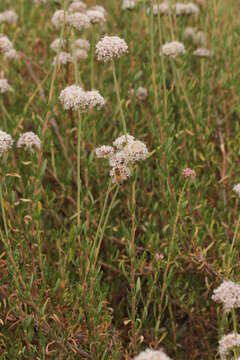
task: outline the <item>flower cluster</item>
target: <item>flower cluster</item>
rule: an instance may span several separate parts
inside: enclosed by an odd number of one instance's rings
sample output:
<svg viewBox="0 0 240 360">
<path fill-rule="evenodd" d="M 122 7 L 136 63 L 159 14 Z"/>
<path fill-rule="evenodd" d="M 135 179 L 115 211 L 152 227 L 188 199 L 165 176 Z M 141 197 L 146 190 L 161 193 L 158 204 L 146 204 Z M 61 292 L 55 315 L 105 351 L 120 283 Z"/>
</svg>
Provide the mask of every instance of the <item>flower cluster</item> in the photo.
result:
<svg viewBox="0 0 240 360">
<path fill-rule="evenodd" d="M 127 134 L 119 137 L 113 142 L 113 146 L 108 146 L 104 145 L 96 149 L 96 154 L 98 158 L 103 158 L 109 160 L 109 164 L 111 168 L 110 173 L 113 183 L 117 183 L 120 184 L 129 177 L 130 177 L 131 173 L 130 167 L 136 162 L 145 160 L 149 154 L 148 150 L 145 144 L 141 141 L 137 140 L 132 136 Z"/>
<path fill-rule="evenodd" d="M 53 51 L 57 52 L 65 47 L 66 43 L 66 40 L 62 39 L 62 40 L 59 38 L 55 39 L 51 44 L 50 47 Z"/>
<path fill-rule="evenodd" d="M 235 347 L 239 347 L 240 345 L 240 334 L 236 333 L 233 332 L 223 336 L 219 342 L 219 348 L 218 348 L 221 360 L 227 360 L 227 356 L 229 351 Z"/>
<path fill-rule="evenodd" d="M 11 10 L 6 10 L 8 11 L 1 12 L 0 15 L 0 25 L 1 23 L 16 24 L 18 20 L 18 16 L 15 11 Z"/>
<path fill-rule="evenodd" d="M 97 59 L 100 61 L 107 62 L 113 60 L 114 58 L 118 58 L 123 54 L 128 52 L 128 47 L 124 39 L 119 38 L 121 37 L 115 36 L 105 36 L 97 43 L 96 47 L 96 51 Z"/>
<path fill-rule="evenodd" d="M 123 0 L 122 5 L 122 9 L 124 10 L 128 9 L 132 9 L 135 8 L 136 4 L 136 0 Z"/>
<path fill-rule="evenodd" d="M 18 55 L 16 51 L 13 46 L 12 42 L 7 38 L 9 37 L 0 34 L 0 53 L 2 53 L 3 54 L 5 59 L 9 60 L 14 59 L 18 59 Z"/>
<path fill-rule="evenodd" d="M 157 350 L 147 349 L 146 350 L 141 352 L 140 354 L 133 358 L 135 359 L 132 360 L 171 360 L 164 352 L 162 349 Z"/>
<path fill-rule="evenodd" d="M 194 179 L 196 176 L 196 175 L 195 171 L 190 168 L 185 168 L 182 172 L 182 176 L 185 178 L 190 178 Z"/>
<path fill-rule="evenodd" d="M 9 85 L 8 80 L 3 78 L 4 79 L 0 79 L 0 94 L 7 93 L 5 92 L 13 91 L 13 88 Z"/>
<path fill-rule="evenodd" d="M 177 3 L 174 5 L 169 5 L 169 1 L 165 1 L 160 4 L 154 4 L 153 7 L 153 14 L 156 15 L 159 13 L 161 15 L 167 15 L 170 11 L 175 12 L 177 16 L 190 15 L 198 15 L 200 11 L 198 6 L 195 4 L 191 2 L 186 4 L 182 3 Z"/>
<path fill-rule="evenodd" d="M 163 45 L 160 51 L 160 55 L 164 55 L 168 57 L 174 58 L 178 56 L 179 55 L 184 54 L 186 53 L 185 48 L 183 44 L 177 41 L 173 41 L 168 43 L 167 43 Z"/>
<path fill-rule="evenodd" d="M 87 7 L 86 4 L 81 1 L 77 0 L 78 1 L 73 1 L 70 5 L 68 9 L 69 12 L 83 12 L 85 11 Z"/>
<path fill-rule="evenodd" d="M 203 48 L 199 48 L 193 52 L 193 54 L 194 56 L 207 58 L 211 57 L 211 51 L 209 49 Z"/>
<path fill-rule="evenodd" d="M 106 19 L 104 13 L 102 11 L 91 9 L 89 9 L 86 13 L 86 14 L 88 17 L 91 24 L 101 24 L 105 23 Z"/>
<path fill-rule="evenodd" d="M 105 105 L 105 101 L 98 91 L 94 90 L 90 91 L 85 91 L 80 87 L 76 85 L 72 85 L 65 88 L 65 89 L 61 91 L 59 98 L 65 110 L 76 110 L 80 109 L 81 111 L 85 112 L 94 108 L 95 108 L 99 109 Z"/>
<path fill-rule="evenodd" d="M 13 144 L 13 141 L 12 136 L 1 130 L 0 131 L 0 155 L 1 155 L 6 152 L 11 148 Z"/>
<path fill-rule="evenodd" d="M 207 41 L 206 40 L 206 34 L 202 31 L 198 31 L 194 28 L 190 27 L 188 27 L 184 30 L 183 37 L 186 40 L 190 40 L 195 44 L 202 46 L 205 46 Z"/>
<path fill-rule="evenodd" d="M 73 59 L 71 55 L 71 54 L 68 53 L 63 51 L 64 52 L 61 52 L 54 57 L 53 64 L 54 65 L 58 64 L 59 65 L 66 65 L 68 63 L 73 63 Z"/>
<path fill-rule="evenodd" d="M 212 297 L 212 301 L 213 300 L 219 303 L 223 303 L 223 306 L 227 313 L 228 312 L 234 308 L 239 308 L 240 306 L 240 284 L 237 284 L 229 280 L 224 280 L 220 286 L 214 290 Z"/>
<path fill-rule="evenodd" d="M 240 183 L 239 183 L 235 185 L 234 184 L 233 190 L 240 198 Z"/>
<path fill-rule="evenodd" d="M 21 135 L 20 136 L 17 143 L 17 147 L 20 148 L 24 148 L 25 150 L 30 149 L 32 152 L 35 147 L 38 150 L 40 150 L 41 143 L 39 137 L 34 132 L 30 131 L 28 132 L 26 132 Z"/>
</svg>

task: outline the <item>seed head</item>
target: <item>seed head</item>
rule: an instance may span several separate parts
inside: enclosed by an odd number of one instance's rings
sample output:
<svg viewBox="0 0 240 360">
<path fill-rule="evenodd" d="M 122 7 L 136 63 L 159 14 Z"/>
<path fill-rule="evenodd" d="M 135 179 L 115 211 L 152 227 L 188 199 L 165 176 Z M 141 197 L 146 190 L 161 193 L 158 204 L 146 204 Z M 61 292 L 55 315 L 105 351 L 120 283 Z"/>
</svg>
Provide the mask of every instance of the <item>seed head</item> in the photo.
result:
<svg viewBox="0 0 240 360">
<path fill-rule="evenodd" d="M 66 23 L 74 28 L 79 31 L 90 27 L 90 22 L 89 17 L 85 14 L 78 12 L 74 12 L 76 13 L 69 14 L 66 19 Z"/>
<path fill-rule="evenodd" d="M 134 359 L 132 360 L 171 360 L 164 352 L 164 351 L 160 349 L 161 350 L 153 350 L 148 348 L 144 351 L 141 352 L 138 356 L 134 357 Z"/>
<path fill-rule="evenodd" d="M 24 148 L 25 150 L 29 149 L 32 151 L 33 151 L 35 147 L 38 150 L 40 150 L 41 143 L 39 137 L 34 132 L 30 131 L 28 132 L 26 132 L 21 135 L 18 140 L 17 145 L 18 148 Z"/>
<path fill-rule="evenodd" d="M 218 348 L 221 360 L 227 360 L 227 356 L 229 351 L 235 347 L 239 347 L 240 345 L 240 334 L 233 332 L 223 336 L 219 342 L 219 348 Z"/>
<path fill-rule="evenodd" d="M 12 136 L 1 130 L 0 131 L 0 155 L 1 155 L 6 152 L 11 148 L 13 144 L 13 141 Z"/>
<path fill-rule="evenodd" d="M 186 53 L 185 48 L 183 44 L 177 41 L 172 41 L 174 42 L 165 43 L 167 44 L 163 45 L 160 51 L 160 55 L 164 55 L 172 58 L 176 58 L 179 55 L 184 54 Z"/>
<path fill-rule="evenodd" d="M 9 84 L 7 79 L 0 79 L 0 92 L 1 94 L 11 91 L 13 91 L 13 89 Z"/>
<path fill-rule="evenodd" d="M 107 62 L 113 60 L 114 58 L 118 58 L 123 54 L 128 52 L 128 47 L 125 41 L 117 36 L 105 36 L 97 43 L 96 47 L 96 51 L 97 57 L 99 61 Z"/>
<path fill-rule="evenodd" d="M 234 308 L 239 308 L 240 306 L 240 285 L 233 282 L 229 280 L 224 280 L 220 286 L 214 290 L 212 297 L 212 301 L 213 300 L 219 303 L 223 303 L 223 306 L 227 313 L 228 312 Z"/>
</svg>

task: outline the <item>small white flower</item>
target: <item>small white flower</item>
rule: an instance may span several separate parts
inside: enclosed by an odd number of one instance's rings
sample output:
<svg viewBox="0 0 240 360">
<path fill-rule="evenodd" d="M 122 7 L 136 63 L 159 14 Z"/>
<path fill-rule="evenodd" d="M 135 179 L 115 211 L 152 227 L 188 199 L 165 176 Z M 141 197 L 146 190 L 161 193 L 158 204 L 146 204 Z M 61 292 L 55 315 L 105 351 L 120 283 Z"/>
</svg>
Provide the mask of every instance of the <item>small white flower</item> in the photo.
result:
<svg viewBox="0 0 240 360">
<path fill-rule="evenodd" d="M 0 79 L 0 94 L 7 93 L 5 92 L 13 91 L 13 89 L 9 84 L 7 79 Z"/>
<path fill-rule="evenodd" d="M 89 19 L 92 24 L 102 24 L 106 21 L 105 16 L 101 11 L 95 10 L 91 10 L 91 9 L 87 11 L 86 14 L 87 15 Z"/>
<path fill-rule="evenodd" d="M 121 166 L 114 167 L 110 170 L 110 174 L 113 183 L 120 184 L 129 177 L 130 177 L 131 173 L 129 168 L 128 167 L 124 165 L 119 165 Z"/>
<path fill-rule="evenodd" d="M 186 3 L 186 15 L 198 15 L 200 11 L 198 6 L 196 4 L 192 3 L 188 3 L 187 5 Z"/>
<path fill-rule="evenodd" d="M 87 50 L 81 49 L 76 49 L 75 54 L 76 59 L 79 60 L 83 60 L 87 59 L 88 55 L 89 54 L 85 51 Z"/>
<path fill-rule="evenodd" d="M 6 10 L 8 11 L 5 11 L 1 13 L 0 14 L 0 23 L 16 24 L 18 20 L 18 16 L 15 11 L 11 10 Z"/>
<path fill-rule="evenodd" d="M 90 22 L 89 18 L 86 14 L 78 12 L 76 12 L 68 15 L 66 20 L 67 24 L 71 26 L 77 30 L 79 30 L 79 31 L 89 27 L 90 26 Z"/>
<path fill-rule="evenodd" d="M 1 155 L 9 150 L 12 146 L 14 141 L 13 142 L 12 136 L 1 130 L 0 131 L 0 155 Z"/>
<path fill-rule="evenodd" d="M 111 155 L 112 156 L 114 152 L 114 148 L 111 146 L 105 145 L 101 145 L 103 146 L 99 147 L 95 150 L 97 158 L 98 156 L 98 158 L 102 158 L 109 159 Z"/>
<path fill-rule="evenodd" d="M 122 4 L 122 8 L 123 10 L 130 9 L 134 9 L 136 5 L 136 0 L 123 0 Z"/>
<path fill-rule="evenodd" d="M 191 27 L 187 27 L 184 31 L 183 33 L 183 37 L 186 41 L 187 40 L 189 39 L 194 41 L 196 36 L 196 29 L 195 29 Z"/>
<path fill-rule="evenodd" d="M 229 351 L 235 347 L 239 347 L 240 345 L 240 334 L 232 332 L 233 333 L 228 334 L 223 336 L 219 342 L 219 352 L 221 360 L 227 360 L 227 356 Z"/>
<path fill-rule="evenodd" d="M 9 40 L 7 36 L 4 36 L 0 34 L 0 52 L 5 53 L 10 51 L 13 50 L 13 46 L 11 41 Z"/>
<path fill-rule="evenodd" d="M 64 10 L 57 10 L 53 15 L 51 21 L 52 23 L 55 27 L 57 29 L 61 28 L 64 23 L 64 19 L 65 17 L 65 22 L 67 17 L 67 12 L 64 13 Z"/>
<path fill-rule="evenodd" d="M 193 52 L 193 55 L 199 57 L 204 57 L 208 58 L 211 57 L 211 51 L 209 49 L 203 48 L 199 48 Z"/>
<path fill-rule="evenodd" d="M 28 132 L 26 132 L 21 135 L 18 140 L 17 145 L 18 148 L 22 148 L 22 146 L 25 150 L 30 149 L 32 152 L 34 147 L 35 148 L 38 150 L 40 150 L 41 142 L 38 136 L 34 132 L 30 131 Z"/>
<path fill-rule="evenodd" d="M 148 96 L 148 92 L 146 88 L 140 86 L 140 87 L 137 88 L 136 93 L 136 98 L 140 101 L 144 101 L 146 100 Z"/>
<path fill-rule="evenodd" d="M 71 85 L 62 90 L 60 94 L 59 99 L 63 106 L 65 110 L 75 110 L 79 109 L 83 98 L 83 89 L 80 87 L 76 85 Z"/>
<path fill-rule="evenodd" d="M 102 12 L 105 17 L 107 16 L 107 13 L 104 7 L 100 5 L 96 5 L 92 7 L 91 6 L 91 10 L 94 10 Z"/>
<path fill-rule="evenodd" d="M 85 11 L 87 7 L 86 4 L 81 1 L 74 1 L 69 7 L 69 9 L 68 7 L 69 12 L 83 12 Z"/>
<path fill-rule="evenodd" d="M 58 63 L 60 65 L 66 65 L 68 63 L 73 63 L 73 59 L 71 55 L 72 54 L 70 54 L 66 52 L 60 52 L 59 54 L 55 56 L 53 61 L 53 65 L 56 65 Z"/>
<path fill-rule="evenodd" d="M 223 306 L 227 313 L 228 312 L 234 308 L 239 308 L 240 306 L 240 284 L 237 284 L 229 280 L 224 280 L 220 286 L 214 290 L 212 297 L 212 301 L 213 300 L 219 303 L 223 303 Z"/>
<path fill-rule="evenodd" d="M 90 44 L 88 40 L 82 39 L 77 39 L 75 42 L 75 46 L 80 49 L 82 49 L 88 52 L 90 48 Z"/>
<path fill-rule="evenodd" d="M 157 15 L 159 13 L 160 15 L 164 15 L 168 14 L 168 13 L 170 9 L 168 2 L 164 2 L 162 3 L 158 5 L 159 4 L 154 4 L 153 7 L 153 15 Z"/>
<path fill-rule="evenodd" d="M 14 49 L 12 49 L 4 53 L 4 56 L 5 60 L 15 60 L 19 59 L 19 56 L 16 50 Z"/>
<path fill-rule="evenodd" d="M 66 40 L 62 39 L 62 40 L 59 38 L 55 39 L 51 44 L 50 47 L 53 51 L 57 52 L 63 48 L 66 44 Z"/>
<path fill-rule="evenodd" d="M 234 184 L 233 190 L 240 198 L 240 183 L 239 183 L 235 185 Z"/>
<path fill-rule="evenodd" d="M 171 360 L 161 349 L 159 350 L 153 350 L 148 348 L 144 351 L 143 351 L 137 356 L 132 359 L 134 360 Z"/>
<path fill-rule="evenodd" d="M 96 48 L 96 52 L 98 60 L 101 61 L 105 62 L 113 60 L 115 57 L 118 58 L 122 55 L 128 52 L 128 47 L 125 41 L 117 36 L 105 36 L 97 43 Z"/>
<path fill-rule="evenodd" d="M 163 45 L 160 51 L 160 55 L 162 55 L 162 54 L 169 57 L 174 58 L 178 56 L 179 55 L 184 54 L 186 53 L 185 48 L 183 44 L 177 41 L 172 41 L 174 42 L 165 43 L 167 44 Z"/>
<path fill-rule="evenodd" d="M 127 134 L 127 140 L 125 135 L 123 135 L 117 138 L 113 143 L 113 144 L 117 149 L 121 150 L 126 144 L 126 143 L 130 143 L 134 141 L 136 139 L 131 135 Z"/>
</svg>

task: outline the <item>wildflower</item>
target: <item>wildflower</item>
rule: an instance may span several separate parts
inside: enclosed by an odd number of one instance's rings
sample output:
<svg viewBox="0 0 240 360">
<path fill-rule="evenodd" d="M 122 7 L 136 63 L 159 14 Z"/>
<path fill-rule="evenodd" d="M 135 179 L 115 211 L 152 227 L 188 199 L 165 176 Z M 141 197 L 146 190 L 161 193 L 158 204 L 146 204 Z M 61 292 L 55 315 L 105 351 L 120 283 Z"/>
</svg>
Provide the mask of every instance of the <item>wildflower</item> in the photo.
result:
<svg viewBox="0 0 240 360">
<path fill-rule="evenodd" d="M 91 9 L 87 11 L 86 14 L 89 18 L 90 22 L 93 24 L 102 24 L 106 21 L 105 16 L 101 11 L 95 10 L 91 10 Z"/>
<path fill-rule="evenodd" d="M 177 41 L 172 41 L 174 42 L 165 43 L 167 44 L 163 45 L 160 51 L 160 55 L 162 55 L 162 54 L 169 57 L 174 58 L 181 54 L 185 54 L 186 53 L 185 48 L 183 44 Z"/>
<path fill-rule="evenodd" d="M 140 87 L 137 88 L 136 93 L 136 98 L 140 101 L 144 101 L 146 100 L 148 96 L 148 92 L 146 88 L 140 86 Z"/>
<path fill-rule="evenodd" d="M 128 134 L 127 135 L 127 140 L 125 135 L 123 135 L 117 138 L 113 143 L 114 147 L 115 147 L 120 150 L 127 144 L 125 143 L 130 143 L 134 141 L 135 139 L 134 137 Z"/>
<path fill-rule="evenodd" d="M 81 49 L 76 49 L 75 54 L 76 59 L 78 60 L 82 60 L 87 59 L 88 55 L 88 54 L 85 50 Z"/>
<path fill-rule="evenodd" d="M 222 360 L 226 360 L 227 358 L 228 351 L 235 347 L 240 346 L 240 334 L 233 332 L 223 336 L 219 342 L 219 346 L 218 350 L 219 350 L 220 357 Z"/>
<path fill-rule="evenodd" d="M 96 155 L 98 158 L 102 158 L 109 159 L 109 157 L 113 155 L 114 151 L 114 148 L 111 146 L 105 145 L 101 145 L 103 146 L 99 147 L 95 150 L 96 154 Z"/>
<path fill-rule="evenodd" d="M 195 44 L 198 44 L 202 46 L 205 46 L 207 41 L 206 36 L 206 34 L 202 31 L 198 31 L 195 36 L 194 40 Z"/>
<path fill-rule="evenodd" d="M 203 48 L 199 48 L 193 52 L 193 55 L 199 57 L 207 57 L 207 58 L 211 57 L 211 51 L 209 49 Z"/>
<path fill-rule="evenodd" d="M 83 110 L 92 109 L 96 107 L 98 109 L 99 109 L 105 105 L 105 101 L 104 99 L 97 90 L 94 90 L 90 91 L 86 91 L 84 92 L 85 98 L 85 105 L 83 101 L 82 106 Z"/>
<path fill-rule="evenodd" d="M 182 3 L 176 3 L 175 10 L 177 16 L 184 15 L 186 14 L 186 5 Z"/>
<path fill-rule="evenodd" d="M 240 183 L 239 183 L 235 185 L 234 184 L 233 190 L 240 198 Z"/>
<path fill-rule="evenodd" d="M 15 60 L 19 59 L 19 56 L 16 50 L 14 49 L 12 49 L 4 53 L 4 56 L 5 60 Z"/>
<path fill-rule="evenodd" d="M 116 167 L 113 167 L 110 171 L 110 175 L 112 179 L 112 182 L 115 183 L 120 184 L 129 177 L 130 177 L 131 173 L 129 168 L 125 165 L 120 165 Z"/>
<path fill-rule="evenodd" d="M 9 84 L 7 79 L 0 79 L 0 94 L 1 94 L 5 93 L 9 91 L 13 91 L 13 89 Z"/>
<path fill-rule="evenodd" d="M 5 11 L 1 13 L 0 14 L 0 23 L 16 24 L 18 19 L 18 16 L 15 11 L 11 10 L 6 10 L 8 11 Z"/>
<path fill-rule="evenodd" d="M 91 10 L 93 10 L 97 11 L 102 12 L 105 17 L 106 17 L 107 13 L 104 7 L 100 5 L 96 5 L 92 7 L 91 6 Z"/>
<path fill-rule="evenodd" d="M 76 13 L 69 14 L 66 19 L 67 24 L 68 24 L 77 30 L 79 30 L 79 31 L 89 27 L 90 26 L 90 22 L 89 17 L 85 14 L 78 12 L 74 12 Z"/>
<path fill-rule="evenodd" d="M 81 1 L 74 1 L 69 7 L 69 9 L 68 7 L 69 12 L 83 12 L 85 11 L 87 7 L 86 4 Z"/>
<path fill-rule="evenodd" d="M 184 31 L 183 36 L 184 39 L 186 40 L 190 39 L 194 41 L 196 36 L 196 31 L 195 29 L 191 27 L 187 27 Z"/>
<path fill-rule="evenodd" d="M 56 65 L 58 63 L 60 65 L 66 65 L 67 63 L 71 63 L 73 62 L 73 58 L 72 58 L 71 54 L 70 54 L 66 52 L 60 52 L 59 54 L 55 56 L 53 61 L 53 65 Z"/>
<path fill-rule="evenodd" d="M 231 309 L 240 307 L 240 284 L 237 284 L 229 280 L 224 280 L 220 286 L 214 290 L 212 297 L 212 301 L 213 300 L 219 303 L 223 303 L 223 307 L 228 313 Z"/>
<path fill-rule="evenodd" d="M 90 48 L 90 44 L 88 40 L 82 39 L 77 39 L 75 42 L 75 46 L 78 48 L 82 49 L 88 52 Z"/>
<path fill-rule="evenodd" d="M 167 2 L 164 2 L 162 3 L 158 5 L 159 4 L 154 4 L 153 7 L 153 15 L 157 15 L 159 13 L 160 15 L 164 15 L 168 14 L 168 13 L 170 9 L 170 8 Z"/>
<path fill-rule="evenodd" d="M 196 175 L 195 171 L 189 168 L 185 168 L 182 172 L 182 176 L 186 178 L 190 178 L 194 179 L 196 176 Z"/>
<path fill-rule="evenodd" d="M 138 140 L 135 140 L 126 144 L 123 150 L 124 154 L 125 161 L 128 163 L 133 163 L 141 160 L 145 160 L 148 156 L 149 153 L 147 148 L 145 144 L 142 142 Z"/>
<path fill-rule="evenodd" d="M 153 350 L 148 348 L 144 351 L 141 352 L 138 356 L 134 357 L 134 359 L 132 360 L 171 360 L 161 349 L 159 350 Z"/>
<path fill-rule="evenodd" d="M 187 5 L 186 3 L 186 7 L 185 11 L 186 15 L 198 15 L 199 13 L 199 8 L 196 4 L 192 3 L 188 3 Z"/>
<path fill-rule="evenodd" d="M 1 130 L 0 131 L 0 155 L 1 155 L 5 152 L 6 152 L 11 148 L 13 144 L 13 141 L 12 136 Z"/>
<path fill-rule="evenodd" d="M 80 87 L 76 85 L 72 85 L 65 88 L 65 89 L 61 91 L 59 98 L 65 110 L 70 110 L 68 109 L 75 110 L 79 109 L 83 98 L 83 89 Z"/>
<path fill-rule="evenodd" d="M 63 48 L 66 44 L 66 40 L 62 39 L 62 40 L 59 38 L 55 39 L 51 44 L 50 47 L 53 51 L 57 52 Z"/>
<path fill-rule="evenodd" d="M 53 15 L 51 21 L 55 28 L 58 29 L 62 27 L 60 26 L 62 26 L 64 22 L 64 18 L 68 17 L 67 16 L 67 13 L 64 12 L 64 10 L 57 10 Z"/>
<path fill-rule="evenodd" d="M 30 149 L 32 152 L 34 147 L 35 148 L 38 150 L 40 150 L 41 143 L 39 137 L 34 132 L 30 131 L 22 134 L 19 138 L 17 143 L 17 147 L 20 148 L 24 147 L 25 151 L 26 149 Z"/>
<path fill-rule="evenodd" d="M 0 34 L 0 52 L 5 53 L 11 51 L 13 48 L 12 42 L 9 40 L 7 36 L 4 36 Z"/>
<path fill-rule="evenodd" d="M 105 62 L 113 60 L 115 57 L 118 58 L 123 54 L 128 52 L 128 47 L 125 41 L 117 36 L 105 36 L 97 43 L 96 48 L 96 52 L 98 60 L 101 61 Z"/>
<path fill-rule="evenodd" d="M 136 0 L 123 0 L 122 5 L 122 9 L 124 10 L 128 9 L 132 9 L 135 8 L 136 4 Z"/>
</svg>

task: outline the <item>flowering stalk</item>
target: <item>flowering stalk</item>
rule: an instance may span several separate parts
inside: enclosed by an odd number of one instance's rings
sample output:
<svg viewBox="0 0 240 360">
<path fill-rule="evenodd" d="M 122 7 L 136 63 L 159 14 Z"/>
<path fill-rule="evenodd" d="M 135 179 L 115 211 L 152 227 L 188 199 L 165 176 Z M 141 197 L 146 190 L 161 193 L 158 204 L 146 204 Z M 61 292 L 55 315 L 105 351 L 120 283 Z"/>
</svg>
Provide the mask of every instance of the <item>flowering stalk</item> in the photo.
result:
<svg viewBox="0 0 240 360">
<path fill-rule="evenodd" d="M 92 34 L 91 49 L 91 88 L 93 91 L 94 87 L 94 58 L 95 42 L 95 27 L 96 26 L 92 25 L 92 31 L 91 36 Z"/>
<path fill-rule="evenodd" d="M 158 95 L 156 79 L 156 69 L 154 57 L 154 52 L 155 54 L 154 47 L 154 31 L 153 12 L 153 2 L 151 5 L 150 23 L 150 27 L 151 45 L 151 62 L 152 74 L 152 78 L 154 93 L 154 97 L 155 107 L 157 111 L 159 107 L 158 99 Z"/>
<path fill-rule="evenodd" d="M 115 64 L 113 59 L 112 62 L 112 69 L 114 81 L 115 89 L 116 94 L 119 106 L 121 118 L 122 121 L 123 131 L 126 138 L 126 143 L 127 141 L 127 130 L 126 123 L 122 107 L 122 103 L 121 103 L 119 87 L 116 75 Z"/>
</svg>

